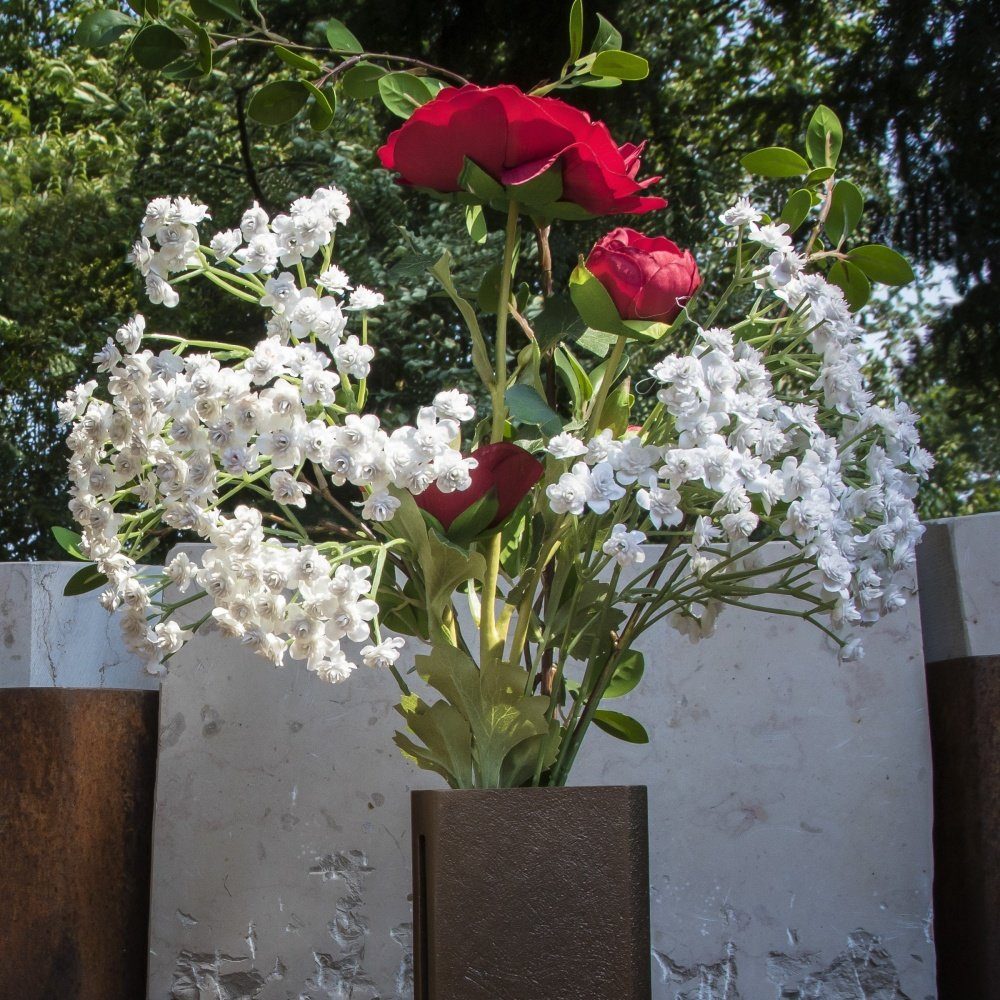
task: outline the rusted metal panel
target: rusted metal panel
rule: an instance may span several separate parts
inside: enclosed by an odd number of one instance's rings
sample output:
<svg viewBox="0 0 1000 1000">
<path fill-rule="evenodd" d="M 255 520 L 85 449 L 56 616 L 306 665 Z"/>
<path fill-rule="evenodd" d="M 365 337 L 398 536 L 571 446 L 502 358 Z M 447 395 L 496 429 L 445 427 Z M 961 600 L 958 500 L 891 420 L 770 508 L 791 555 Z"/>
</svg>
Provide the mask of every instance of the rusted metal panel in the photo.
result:
<svg viewBox="0 0 1000 1000">
<path fill-rule="evenodd" d="M 414 877 L 414 999 L 424 1000 L 578 1000 L 583 997 L 649 1000 L 651 993 L 647 806 L 646 787 L 612 786 L 411 792 Z"/>
<path fill-rule="evenodd" d="M 149 690 L 0 689 L 0 999 L 11 1000 L 136 1000 L 145 996 L 151 836 L 156 765 L 158 693 Z"/>
<path fill-rule="evenodd" d="M 1000 996 L 1000 767 L 1000 656 L 974 656 L 928 663 L 927 673 L 934 774 L 934 911 L 940 1000 L 967 1000 Z"/>
</svg>

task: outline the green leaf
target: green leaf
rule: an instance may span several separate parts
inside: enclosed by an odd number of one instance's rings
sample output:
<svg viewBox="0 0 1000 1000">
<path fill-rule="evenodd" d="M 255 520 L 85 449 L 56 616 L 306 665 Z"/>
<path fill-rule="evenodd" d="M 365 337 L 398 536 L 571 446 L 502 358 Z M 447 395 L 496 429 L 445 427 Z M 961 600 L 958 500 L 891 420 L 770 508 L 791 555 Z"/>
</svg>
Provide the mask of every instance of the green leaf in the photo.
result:
<svg viewBox="0 0 1000 1000">
<path fill-rule="evenodd" d="M 649 65 L 647 60 L 643 57 L 616 49 L 608 49 L 598 53 L 589 72 L 596 76 L 611 77 L 623 80 L 641 80 L 647 77 L 649 73 Z"/>
<path fill-rule="evenodd" d="M 361 62 L 350 68 L 343 76 L 341 80 L 341 85 L 345 94 L 349 97 L 356 99 L 368 99 L 379 94 L 378 81 L 382 76 L 386 75 L 386 71 L 373 63 Z"/>
<path fill-rule="evenodd" d="M 129 7 L 141 17 L 147 15 L 152 18 L 159 16 L 159 0 L 127 0 Z"/>
<path fill-rule="evenodd" d="M 132 41 L 130 51 L 134 59 L 144 68 L 152 70 L 161 70 L 185 53 L 186 47 L 183 38 L 171 29 L 159 23 L 150 23 L 141 28 Z"/>
<path fill-rule="evenodd" d="M 585 329 L 572 302 L 561 294 L 547 298 L 541 299 L 541 310 L 529 316 L 541 350 L 545 350 L 562 340 L 575 338 Z"/>
<path fill-rule="evenodd" d="M 530 209 L 543 209 L 550 204 L 559 200 L 563 193 L 562 167 L 558 162 L 530 180 L 520 184 L 508 185 L 508 189 L 513 199 L 525 205 Z"/>
<path fill-rule="evenodd" d="M 824 225 L 825 232 L 830 241 L 835 247 L 839 247 L 843 241 L 857 226 L 862 216 L 864 208 L 864 196 L 858 187 L 846 180 L 840 180 L 835 185 L 832 194 L 829 212 Z"/>
<path fill-rule="evenodd" d="M 852 310 L 860 309 L 869 299 L 871 294 L 871 285 L 868 278 L 862 270 L 849 262 L 841 261 L 835 261 L 828 274 L 828 280 L 842 290 L 848 303 Z"/>
<path fill-rule="evenodd" d="M 569 37 L 570 53 L 568 62 L 573 63 L 580 57 L 583 41 L 583 23 L 584 17 L 582 0 L 573 0 L 569 18 Z"/>
<path fill-rule="evenodd" d="M 498 310 L 502 267 L 498 262 L 485 271 L 481 280 L 477 294 L 477 303 L 481 311 L 488 314 L 496 314 Z"/>
<path fill-rule="evenodd" d="M 812 194 L 806 189 L 796 189 L 789 197 L 779 216 L 779 222 L 788 223 L 790 233 L 797 230 L 805 220 L 812 206 Z"/>
<path fill-rule="evenodd" d="M 582 264 L 578 264 L 571 275 L 569 285 L 571 299 L 584 323 L 593 329 L 617 335 L 631 335 L 631 331 L 625 325 L 610 295 L 598 279 Z"/>
<path fill-rule="evenodd" d="M 598 28 L 592 44 L 592 52 L 599 52 L 607 50 L 620 50 L 622 45 L 622 34 L 602 15 L 598 13 Z"/>
<path fill-rule="evenodd" d="M 479 244 L 485 243 L 488 235 L 488 229 L 482 205 L 476 204 L 465 206 L 465 221 L 467 230 L 474 243 Z"/>
<path fill-rule="evenodd" d="M 478 198 L 485 202 L 503 198 L 505 194 L 504 187 L 470 159 L 466 157 L 463 162 L 463 167 L 458 178 L 458 185 L 473 194 Z"/>
<path fill-rule="evenodd" d="M 248 105 L 248 114 L 255 120 L 266 125 L 280 125 L 292 120 L 304 107 L 310 95 L 310 91 L 302 81 L 282 80 L 268 83 L 255 92 Z"/>
<path fill-rule="evenodd" d="M 613 737 L 635 744 L 645 744 L 649 742 L 649 736 L 642 724 L 635 719 L 622 713 L 606 710 L 598 709 L 594 714 L 593 720 L 596 726 Z"/>
<path fill-rule="evenodd" d="M 644 670 L 644 658 L 642 653 L 634 650 L 624 653 L 621 657 L 610 682 L 603 695 L 603 699 L 607 699 L 621 697 L 634 689 L 642 678 Z"/>
<path fill-rule="evenodd" d="M 330 49 L 337 53 L 358 54 L 364 52 L 364 47 L 352 32 L 339 20 L 332 18 L 327 22 L 325 33 Z"/>
<path fill-rule="evenodd" d="M 579 85 L 592 88 L 605 89 L 615 88 L 622 85 L 623 80 L 613 77 L 590 77 L 579 80 Z"/>
<path fill-rule="evenodd" d="M 447 538 L 459 545 L 466 546 L 484 534 L 496 516 L 499 506 L 496 488 L 492 488 L 458 515 L 445 532 Z"/>
<path fill-rule="evenodd" d="M 190 0 L 192 9 L 198 17 L 209 19 L 237 19 L 241 17 L 241 8 L 239 0 Z"/>
<path fill-rule="evenodd" d="M 598 421 L 598 429 L 611 428 L 616 437 L 623 436 L 630 422 L 631 410 L 636 398 L 630 391 L 630 378 L 625 378 L 614 387 L 608 395 Z"/>
<path fill-rule="evenodd" d="M 815 185 L 825 181 L 835 174 L 835 167 L 820 166 L 810 170 L 806 177 L 805 183 L 808 185 Z"/>
<path fill-rule="evenodd" d="M 94 563 L 81 568 L 66 583 L 63 592 L 63 596 L 77 596 L 89 592 L 105 585 L 108 581 L 107 576 L 99 571 Z"/>
<path fill-rule="evenodd" d="M 616 337 L 588 327 L 574 342 L 581 348 L 598 357 L 605 358 L 615 343 Z"/>
<path fill-rule="evenodd" d="M 432 653 L 416 657 L 417 672 L 422 679 L 441 694 L 467 721 L 472 734 L 472 753 L 477 787 L 500 787 L 504 760 L 517 745 L 536 736 L 547 736 L 553 733 L 546 715 L 549 698 L 524 695 L 526 676 L 524 670 L 507 663 L 488 663 L 480 670 L 465 653 L 450 646 L 434 646 Z"/>
<path fill-rule="evenodd" d="M 333 121 L 336 101 L 335 93 L 332 87 L 322 91 L 309 81 L 302 81 L 311 95 L 312 99 L 310 110 L 310 125 L 314 131 L 321 132 L 327 129 Z"/>
<path fill-rule="evenodd" d="M 317 63 L 311 59 L 305 57 L 281 45 L 275 45 L 274 50 L 275 54 L 287 65 L 293 68 L 301 70 L 317 76 L 323 72 L 322 67 Z"/>
<path fill-rule="evenodd" d="M 415 110 L 432 99 L 436 92 L 429 87 L 423 78 L 407 72 L 392 72 L 380 77 L 377 82 L 379 92 L 385 106 L 394 114 L 405 119 L 409 118 Z"/>
<path fill-rule="evenodd" d="M 808 173 L 809 165 L 805 159 L 793 150 L 782 147 L 769 147 L 746 154 L 740 162 L 748 172 L 762 176 L 780 178 L 801 176 Z"/>
<path fill-rule="evenodd" d="M 519 383 L 512 386 L 506 391 L 504 399 L 514 423 L 537 426 L 547 436 L 553 436 L 562 430 L 563 420 L 547 403 L 543 397 L 530 385 Z"/>
<path fill-rule="evenodd" d="M 893 286 L 906 285 L 914 280 L 915 275 L 909 263 L 900 254 L 886 246 L 877 244 L 869 244 L 855 248 L 848 253 L 848 260 L 863 271 L 868 278 L 876 282 Z"/>
<path fill-rule="evenodd" d="M 204 28 L 199 26 L 195 32 L 197 48 L 198 52 L 197 57 L 197 66 L 201 75 L 207 75 L 211 73 L 213 66 L 213 50 L 211 40 L 208 33 Z"/>
<path fill-rule="evenodd" d="M 574 416 L 582 416 L 584 404 L 593 396 L 593 386 L 589 377 L 573 353 L 565 345 L 561 345 L 555 349 L 553 356 L 555 364 L 569 391 L 573 402 L 574 410 Z"/>
<path fill-rule="evenodd" d="M 450 268 L 452 258 L 450 252 L 445 251 L 434 266 L 428 270 L 435 277 L 460 311 L 472 338 L 472 349 L 471 353 L 473 365 L 486 387 L 492 387 L 494 375 L 490 356 L 474 309 L 468 301 L 458 293 L 452 278 Z"/>
<path fill-rule="evenodd" d="M 820 105 L 813 114 L 807 127 L 806 136 L 806 149 L 810 160 L 814 166 L 827 166 L 832 167 L 836 165 L 843 142 L 843 130 L 837 115 L 828 107 Z"/>
<path fill-rule="evenodd" d="M 411 757 L 420 767 L 440 773 L 453 788 L 473 788 L 472 732 L 468 722 L 456 708 L 444 701 L 439 701 L 429 707 L 418 695 L 403 695 L 396 708 L 406 721 L 409 728 L 425 745 L 421 748 L 401 733 L 395 733 L 394 740 L 406 756 Z"/>
<path fill-rule="evenodd" d="M 137 25 L 135 20 L 122 12 L 115 10 L 98 10 L 86 14 L 82 19 L 74 35 L 75 44 L 95 50 L 108 46 L 120 37 L 124 32 Z"/>
<path fill-rule="evenodd" d="M 90 562 L 89 558 L 83 554 L 80 548 L 81 538 L 80 534 L 69 529 L 59 526 L 52 526 L 51 532 L 56 542 L 61 548 L 75 559 Z"/>
</svg>

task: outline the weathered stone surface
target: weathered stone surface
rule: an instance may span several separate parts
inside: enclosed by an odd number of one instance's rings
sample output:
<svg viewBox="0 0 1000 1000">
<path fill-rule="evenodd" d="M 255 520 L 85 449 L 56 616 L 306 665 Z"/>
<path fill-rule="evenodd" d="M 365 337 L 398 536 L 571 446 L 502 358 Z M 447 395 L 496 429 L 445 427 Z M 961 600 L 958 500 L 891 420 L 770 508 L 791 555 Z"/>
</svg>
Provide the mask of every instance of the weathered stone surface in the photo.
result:
<svg viewBox="0 0 1000 1000">
<path fill-rule="evenodd" d="M 642 720 L 652 736 L 649 747 L 626 745 L 594 731 L 573 775 L 578 784 L 646 783 L 649 787 L 654 996 L 659 1000 L 812 1000 L 926 1000 L 935 996 L 930 904 L 931 868 L 930 762 L 918 609 L 915 601 L 866 634 L 867 660 L 842 666 L 820 634 L 794 620 L 732 611 L 721 617 L 717 636 L 695 647 L 667 629 L 644 637 L 648 673 L 639 688 L 616 706 Z M 389 675 L 360 671 L 345 685 L 329 686 L 300 668 L 276 671 L 217 636 L 206 636 L 175 658 L 163 691 L 150 957 L 150 1000 L 207 1000 L 218 995 L 279 1000 L 340 998 L 403 1000 L 410 997 L 408 789 L 440 786 L 436 778 L 408 766 L 391 746 L 396 689 Z M 222 993 L 221 976 L 248 976 Z"/>
<path fill-rule="evenodd" d="M 159 682 L 143 671 L 141 663 L 126 649 L 122 641 L 118 621 L 99 607 L 97 591 L 75 597 L 63 597 L 65 583 L 82 567 L 80 562 L 38 562 L 34 563 L 0 563 L 0 687 L 36 687 L 111 688 L 156 690 Z"/>
</svg>

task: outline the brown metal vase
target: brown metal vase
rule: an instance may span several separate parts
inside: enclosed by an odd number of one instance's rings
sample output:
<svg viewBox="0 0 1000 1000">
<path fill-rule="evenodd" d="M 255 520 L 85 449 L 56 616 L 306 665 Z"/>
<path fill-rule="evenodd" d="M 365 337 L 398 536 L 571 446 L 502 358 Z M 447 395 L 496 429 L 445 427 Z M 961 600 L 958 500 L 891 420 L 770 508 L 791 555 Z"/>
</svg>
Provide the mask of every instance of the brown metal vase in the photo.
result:
<svg viewBox="0 0 1000 1000">
<path fill-rule="evenodd" d="M 645 786 L 412 791 L 412 827 L 414 934 L 414 1000 L 651 1000 L 647 806 Z"/>
<path fill-rule="evenodd" d="M 0 689 L 0 1000 L 140 1000 L 145 997 L 151 839 L 156 761 L 158 693 L 152 690 Z"/>
</svg>

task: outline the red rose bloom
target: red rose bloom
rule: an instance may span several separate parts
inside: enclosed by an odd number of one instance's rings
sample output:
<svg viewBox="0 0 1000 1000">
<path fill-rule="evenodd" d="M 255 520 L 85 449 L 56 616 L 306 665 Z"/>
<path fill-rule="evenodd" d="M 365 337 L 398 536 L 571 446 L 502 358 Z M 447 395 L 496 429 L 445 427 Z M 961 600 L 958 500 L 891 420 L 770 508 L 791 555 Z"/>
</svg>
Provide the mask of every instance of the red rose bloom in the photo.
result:
<svg viewBox="0 0 1000 1000">
<path fill-rule="evenodd" d="M 700 286 L 701 279 L 693 256 L 665 237 L 648 237 L 629 228 L 616 228 L 595 244 L 586 262 L 587 269 L 600 281 L 611 297 L 623 320 L 636 320 L 670 322 L 679 315 L 683 307 Z"/>
<path fill-rule="evenodd" d="M 464 491 L 443 492 L 434 484 L 414 498 L 417 505 L 437 519 L 447 531 L 458 516 L 491 491 L 495 489 L 498 505 L 496 513 L 483 530 L 498 526 L 508 517 L 543 474 L 544 466 L 527 451 L 511 443 L 502 442 L 484 445 L 472 452 L 470 457 L 475 458 L 478 464 L 471 472 L 471 485 Z"/>
<path fill-rule="evenodd" d="M 640 196 L 639 192 L 660 179 L 636 180 L 643 144 L 617 146 L 604 123 L 592 121 L 587 114 L 555 98 L 530 96 L 511 85 L 482 88 L 471 84 L 457 88 L 445 88 L 432 100 L 415 111 L 403 126 L 391 134 L 378 152 L 383 167 L 398 172 L 403 183 L 446 194 L 461 191 L 459 180 L 466 157 L 502 186 L 525 184 L 558 164 L 562 172 L 562 191 L 558 201 L 576 205 L 593 215 L 625 213 L 639 214 L 667 206 L 663 198 Z"/>
</svg>

